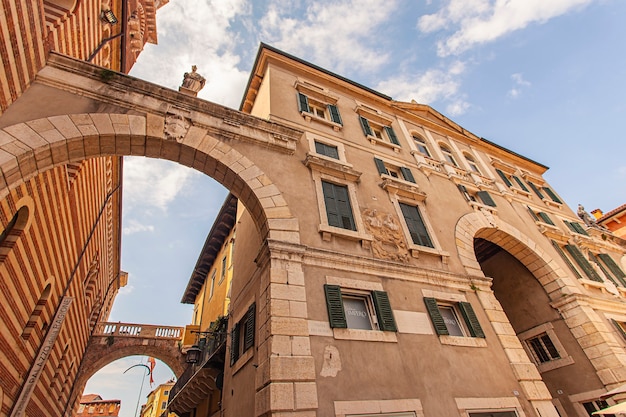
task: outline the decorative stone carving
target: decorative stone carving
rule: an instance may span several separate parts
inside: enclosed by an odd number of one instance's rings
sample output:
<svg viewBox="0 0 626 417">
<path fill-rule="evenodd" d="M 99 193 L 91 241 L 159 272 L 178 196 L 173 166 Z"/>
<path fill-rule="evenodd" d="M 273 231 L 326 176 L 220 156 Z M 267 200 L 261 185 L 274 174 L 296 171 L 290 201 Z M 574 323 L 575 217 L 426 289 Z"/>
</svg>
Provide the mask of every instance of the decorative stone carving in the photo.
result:
<svg viewBox="0 0 626 417">
<path fill-rule="evenodd" d="M 366 229 L 374 238 L 371 244 L 371 249 L 374 256 L 378 258 L 408 263 L 409 259 L 409 251 L 402 235 L 401 229 L 394 217 L 391 214 L 381 213 L 374 209 L 365 209 L 362 214 Z"/>
<path fill-rule="evenodd" d="M 578 217 L 584 222 L 586 226 L 594 228 L 605 231 L 609 230 L 605 227 L 597 224 L 596 220 L 587 212 L 585 211 L 584 207 L 580 204 L 578 204 L 578 208 L 577 213 Z"/>
<path fill-rule="evenodd" d="M 181 86 L 179 91 L 194 95 L 196 95 L 204 86 L 206 82 L 205 78 L 196 72 L 197 70 L 197 66 L 193 64 L 192 68 L 192 72 L 188 72 L 184 74 L 184 78 Z"/>
<path fill-rule="evenodd" d="M 189 129 L 191 125 L 190 121 L 180 113 L 168 113 L 165 118 L 165 122 L 164 131 L 165 137 L 170 140 L 174 140 L 180 143 L 186 134 Z"/>
</svg>

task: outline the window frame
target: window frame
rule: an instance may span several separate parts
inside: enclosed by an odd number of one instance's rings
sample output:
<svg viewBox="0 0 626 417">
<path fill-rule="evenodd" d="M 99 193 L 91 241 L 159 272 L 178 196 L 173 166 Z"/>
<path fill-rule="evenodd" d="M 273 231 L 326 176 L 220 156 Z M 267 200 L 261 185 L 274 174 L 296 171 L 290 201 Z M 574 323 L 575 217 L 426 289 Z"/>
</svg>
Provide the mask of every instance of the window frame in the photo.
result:
<svg viewBox="0 0 626 417">
<path fill-rule="evenodd" d="M 373 144 L 381 144 L 385 146 L 390 147 L 397 151 L 401 148 L 399 137 L 393 128 L 390 120 L 388 123 L 382 123 L 378 121 L 370 119 L 364 116 L 359 114 L 359 121 L 363 132 L 367 139 Z"/>
<path fill-rule="evenodd" d="M 444 158 L 444 162 L 449 164 L 456 168 L 460 168 L 460 167 L 454 156 L 454 153 L 449 145 L 440 142 L 438 145 Z"/>
<path fill-rule="evenodd" d="M 430 158 L 431 159 L 433 158 L 429 148 L 428 149 L 428 145 L 427 141 L 422 135 L 412 132 L 411 135 L 412 138 L 416 148 L 419 153 L 426 158 Z"/>
<path fill-rule="evenodd" d="M 483 174 L 479 167 L 477 162 L 475 158 L 467 152 L 463 152 L 463 155 L 467 163 L 470 168 L 470 172 L 474 173 L 478 175 L 483 176 Z"/>
<path fill-rule="evenodd" d="M 245 363 L 253 356 L 255 343 L 256 339 L 255 335 L 256 327 L 255 323 L 256 319 L 256 303 L 253 302 L 239 320 L 232 326 L 230 334 L 230 347 L 231 351 L 230 358 L 230 367 L 235 368 L 233 372 L 237 372 L 240 368 Z"/>
<path fill-rule="evenodd" d="M 554 327 L 552 323 L 548 322 L 535 327 L 520 333 L 517 336 L 520 340 L 523 347 L 531 361 L 536 365 L 539 372 L 542 373 L 566 366 L 574 363 L 573 358 L 567 352 L 554 331 Z M 544 334 L 549 338 L 560 357 L 544 362 L 539 362 L 535 352 L 528 342 Z"/>
<path fill-rule="evenodd" d="M 381 178 L 393 181 L 401 181 L 412 186 L 418 186 L 410 168 L 394 163 L 375 155 L 374 158 L 374 162 Z"/>
<path fill-rule="evenodd" d="M 296 98 L 298 110 L 307 122 L 316 121 L 327 125 L 333 128 L 337 132 L 343 128 L 343 123 L 338 106 L 337 106 L 339 98 L 322 87 L 310 82 L 301 80 L 297 80 L 294 86 L 296 90 Z M 321 110 L 322 116 L 317 111 L 313 111 L 313 109 Z"/>
</svg>

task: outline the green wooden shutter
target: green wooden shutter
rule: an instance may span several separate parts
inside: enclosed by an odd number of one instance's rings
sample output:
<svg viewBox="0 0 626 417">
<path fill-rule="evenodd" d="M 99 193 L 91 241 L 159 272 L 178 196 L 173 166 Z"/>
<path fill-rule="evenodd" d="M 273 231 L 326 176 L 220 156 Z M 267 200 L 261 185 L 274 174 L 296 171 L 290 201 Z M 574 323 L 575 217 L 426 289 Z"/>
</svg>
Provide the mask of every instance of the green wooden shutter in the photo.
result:
<svg viewBox="0 0 626 417">
<path fill-rule="evenodd" d="M 466 302 L 459 302 L 458 304 L 462 315 L 467 325 L 471 335 L 473 337 L 485 338 L 485 335 L 474 311 L 470 303 Z"/>
<path fill-rule="evenodd" d="M 532 218 L 536 221 L 542 221 L 539 218 L 531 208 L 527 206 L 527 208 Z"/>
<path fill-rule="evenodd" d="M 390 142 L 396 145 L 400 145 L 399 141 L 394 131 L 391 126 L 385 126 L 384 129 L 386 133 L 390 140 Z"/>
<path fill-rule="evenodd" d="M 554 225 L 554 224 L 550 217 L 544 212 L 539 212 L 538 215 L 544 223 L 551 224 L 549 225 Z"/>
<path fill-rule="evenodd" d="M 508 187 L 512 187 L 512 184 L 508 178 L 504 173 L 504 172 L 499 169 L 496 169 L 496 171 L 503 181 Z"/>
<path fill-rule="evenodd" d="M 338 227 L 350 230 L 356 230 L 347 188 L 346 186 L 338 185 L 324 181 L 322 181 L 322 187 L 324 195 L 328 224 L 331 226 Z"/>
<path fill-rule="evenodd" d="M 547 187 L 542 187 L 542 188 L 549 197 L 555 202 L 562 204 L 562 202 L 553 191 L 551 188 Z"/>
<path fill-rule="evenodd" d="M 437 299 L 429 297 L 424 297 L 424 301 L 433 324 L 436 332 L 439 335 L 449 335 L 449 332 L 445 324 L 445 322 L 441 314 L 437 305 Z"/>
<path fill-rule="evenodd" d="M 604 263 L 618 280 L 621 282 L 624 287 L 626 287 L 626 275 L 622 269 L 615 262 L 610 255 L 606 254 L 598 254 L 598 256 Z"/>
<path fill-rule="evenodd" d="M 255 334 L 255 311 L 256 313 L 255 302 L 249 308 L 246 317 L 246 323 L 245 321 L 246 326 L 244 332 L 244 351 L 246 351 L 250 348 L 254 346 Z"/>
<path fill-rule="evenodd" d="M 486 206 L 497 207 L 495 202 L 487 191 L 478 191 L 476 194 Z"/>
<path fill-rule="evenodd" d="M 231 351 L 230 364 L 232 367 L 237 360 L 239 356 L 239 322 L 231 329 Z"/>
<path fill-rule="evenodd" d="M 614 319 L 611 319 L 612 324 L 617 328 L 621 336 L 626 340 L 626 332 L 622 326 Z"/>
<path fill-rule="evenodd" d="M 359 116 L 361 126 L 365 135 L 368 136 L 373 136 L 373 132 L 372 132 L 371 128 L 367 119 L 361 116 Z"/>
<path fill-rule="evenodd" d="M 555 249 L 559 254 L 563 260 L 578 279 L 582 278 L 581 274 L 579 272 L 575 267 L 570 260 L 563 251 L 558 243 L 553 240 L 552 239 L 552 244 Z"/>
<path fill-rule="evenodd" d="M 347 328 L 347 324 L 340 287 L 335 285 L 324 284 L 324 288 L 330 325 L 331 328 Z"/>
<path fill-rule="evenodd" d="M 397 327 L 387 293 L 383 291 L 372 291 L 372 297 L 377 316 L 379 326 L 380 330 L 387 331 L 397 331 Z"/>
<path fill-rule="evenodd" d="M 589 254 L 589 258 L 600 268 L 603 273 L 611 282 L 617 286 L 621 285 L 620 284 L 598 259 L 594 254 L 590 252 Z"/>
<path fill-rule="evenodd" d="M 410 169 L 406 167 L 400 167 L 400 170 L 404 179 L 405 180 L 414 183 L 416 182 Z"/>
<path fill-rule="evenodd" d="M 305 112 L 310 113 L 310 108 L 308 102 L 308 97 L 302 93 L 298 92 L 298 107 L 300 112 Z"/>
<path fill-rule="evenodd" d="M 586 230 L 577 222 L 570 222 L 574 230 L 575 231 L 580 234 L 588 236 L 588 234 Z"/>
<path fill-rule="evenodd" d="M 421 215 L 419 211 L 418 207 L 402 203 L 399 203 L 402 212 L 408 229 L 414 244 L 434 248 L 434 246 L 430 238 Z"/>
<path fill-rule="evenodd" d="M 337 106 L 332 104 L 328 104 L 327 107 L 332 121 L 338 124 L 342 125 L 342 120 L 338 110 Z"/>
<path fill-rule="evenodd" d="M 387 170 L 383 161 L 378 158 L 374 158 L 374 161 L 378 170 L 379 174 L 388 174 L 388 170 Z"/>
<path fill-rule="evenodd" d="M 543 199 L 544 197 L 540 190 L 538 188 L 534 183 L 530 182 L 528 182 L 531 188 L 540 199 Z"/>
<path fill-rule="evenodd" d="M 461 184 L 458 184 L 457 187 L 467 201 L 469 201 L 471 200 L 468 192 L 465 186 Z"/>
<path fill-rule="evenodd" d="M 521 179 L 516 176 L 512 176 L 512 177 L 517 183 L 521 189 L 527 192 L 529 192 L 529 191 L 522 181 L 521 180 Z"/>
<path fill-rule="evenodd" d="M 602 278 L 600 277 L 577 247 L 572 245 L 565 245 L 566 249 L 582 269 L 585 274 L 590 279 L 599 282 L 603 282 Z"/>
</svg>

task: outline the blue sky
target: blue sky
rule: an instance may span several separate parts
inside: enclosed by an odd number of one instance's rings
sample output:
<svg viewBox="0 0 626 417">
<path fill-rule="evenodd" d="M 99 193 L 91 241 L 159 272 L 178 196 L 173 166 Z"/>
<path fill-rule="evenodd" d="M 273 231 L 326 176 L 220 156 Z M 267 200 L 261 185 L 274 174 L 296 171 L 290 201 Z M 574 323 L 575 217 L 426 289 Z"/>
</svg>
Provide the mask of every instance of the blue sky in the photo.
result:
<svg viewBox="0 0 626 417">
<path fill-rule="evenodd" d="M 427 103 L 471 132 L 550 167 L 545 177 L 572 208 L 581 202 L 589 212 L 596 207 L 606 212 L 626 202 L 626 142 L 622 126 L 626 118 L 626 56 L 624 52 L 626 4 L 623 0 L 385 0 L 339 0 L 329 1 L 269 0 L 263 1 L 229 0 L 194 1 L 172 0 L 158 11 L 158 45 L 147 45 L 130 75 L 176 90 L 193 63 L 208 81 L 198 97 L 238 109 L 259 42 L 264 42 L 400 100 Z M 119 294 L 110 320 L 139 323 L 183 325 L 191 321 L 191 309 L 179 302 L 205 238 L 228 191 L 214 181 L 194 171 L 163 161 L 129 158 L 125 162 L 122 268 L 130 273 L 129 285 Z M 122 400 L 122 417 L 133 416 L 142 375 L 121 374 L 125 369 L 143 359 L 136 357 L 111 364 L 90 381 L 87 391 Z M 156 383 L 167 381 L 173 374 L 160 362 L 155 369 Z"/>
</svg>

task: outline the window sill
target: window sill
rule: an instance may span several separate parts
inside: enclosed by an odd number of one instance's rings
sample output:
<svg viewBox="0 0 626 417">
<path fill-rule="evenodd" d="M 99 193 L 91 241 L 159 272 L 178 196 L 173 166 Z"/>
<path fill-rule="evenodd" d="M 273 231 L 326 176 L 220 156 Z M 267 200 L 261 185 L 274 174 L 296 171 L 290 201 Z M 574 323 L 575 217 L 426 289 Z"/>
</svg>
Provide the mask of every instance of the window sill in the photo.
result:
<svg viewBox="0 0 626 417">
<path fill-rule="evenodd" d="M 558 203 L 552 200 L 545 198 L 542 199 L 542 200 L 546 205 L 560 209 L 562 207 L 562 203 Z"/>
<path fill-rule="evenodd" d="M 529 191 L 525 191 L 521 189 L 513 187 L 510 187 L 510 190 L 515 194 L 516 194 L 529 198 L 531 197 L 531 193 Z"/>
<path fill-rule="evenodd" d="M 244 367 L 245 364 L 249 362 L 254 355 L 254 347 L 252 347 L 242 354 L 235 362 L 232 367 L 232 371 L 233 375 L 237 373 L 240 369 Z"/>
<path fill-rule="evenodd" d="M 440 335 L 439 338 L 441 344 L 454 346 L 473 347 L 487 347 L 487 343 L 485 338 L 465 337 L 458 336 Z"/>
<path fill-rule="evenodd" d="M 422 171 L 427 177 L 432 173 L 436 174 L 443 177 L 447 177 L 447 173 L 444 172 L 442 167 L 443 165 L 442 163 L 431 158 L 423 156 L 424 155 L 420 153 L 415 151 L 413 153 L 417 160 L 418 169 Z"/>
<path fill-rule="evenodd" d="M 332 121 L 317 116 L 313 114 L 309 113 L 302 111 L 304 112 L 301 112 L 302 117 L 308 122 L 314 121 L 332 127 L 334 131 L 340 131 L 343 127 L 342 125 Z"/>
<path fill-rule="evenodd" d="M 494 214 L 497 214 L 497 208 L 473 201 L 468 201 L 469 205 L 475 210 L 478 211 L 485 210 L 489 211 Z"/>
<path fill-rule="evenodd" d="M 311 169 L 313 169 L 326 174 L 352 182 L 358 182 L 362 173 L 353 169 L 352 165 L 346 163 L 340 160 L 336 160 L 332 158 L 316 154 L 307 153 L 305 160 L 303 161 L 304 165 Z"/>
<path fill-rule="evenodd" d="M 549 238 L 561 243 L 568 243 L 570 237 L 563 232 L 558 228 L 558 227 L 544 223 L 539 221 L 535 221 L 535 223 L 538 227 L 540 232 Z"/>
<path fill-rule="evenodd" d="M 541 373 L 549 371 L 556 369 L 573 364 L 575 362 L 571 356 L 566 357 L 562 358 L 542 363 L 537 365 L 537 370 Z"/>
<path fill-rule="evenodd" d="M 371 235 L 357 231 L 350 230 L 332 226 L 323 224 L 320 224 L 318 230 L 322 235 L 323 241 L 331 241 L 333 236 L 334 236 L 351 240 L 360 241 L 365 245 L 369 245 L 370 242 L 373 241 L 373 237 Z"/>
<path fill-rule="evenodd" d="M 426 199 L 426 195 L 424 192 L 420 191 L 418 185 L 415 183 L 399 179 L 386 174 L 380 175 L 383 181 L 380 185 L 385 191 L 418 201 L 423 201 Z"/>
<path fill-rule="evenodd" d="M 399 153 L 401 149 L 401 146 L 388 142 L 387 142 L 376 137 L 375 136 L 367 135 L 367 139 L 369 140 L 371 144 L 384 146 L 390 148 L 394 150 L 394 152 Z"/>
<path fill-rule="evenodd" d="M 450 252 L 440 250 L 436 248 L 432 248 L 424 246 L 413 244 L 409 244 L 408 247 L 411 252 L 411 257 L 418 259 L 420 253 L 429 255 L 440 256 L 443 264 L 448 264 L 450 256 Z"/>
<path fill-rule="evenodd" d="M 386 331 L 370 330 L 353 329 L 333 328 L 333 334 L 334 338 L 340 340 L 354 340 L 367 341 L 382 342 L 397 343 L 397 336 L 395 332 Z"/>
</svg>

